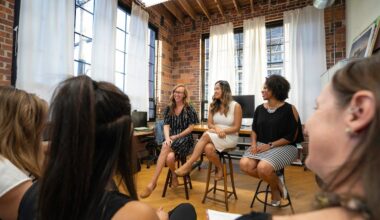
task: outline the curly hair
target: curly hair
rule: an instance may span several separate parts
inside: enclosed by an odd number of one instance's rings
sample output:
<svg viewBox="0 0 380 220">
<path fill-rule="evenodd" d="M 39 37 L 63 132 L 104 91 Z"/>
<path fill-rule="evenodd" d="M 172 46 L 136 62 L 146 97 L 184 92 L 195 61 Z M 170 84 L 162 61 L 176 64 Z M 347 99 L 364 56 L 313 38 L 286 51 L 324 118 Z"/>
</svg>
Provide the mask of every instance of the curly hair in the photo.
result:
<svg viewBox="0 0 380 220">
<path fill-rule="evenodd" d="M 222 92 L 222 96 L 221 99 L 217 99 L 213 96 L 212 98 L 213 100 L 211 104 L 210 105 L 210 111 L 213 115 L 214 114 L 220 110 L 223 105 L 224 109 L 224 112 L 223 112 L 226 116 L 229 109 L 229 104 L 232 100 L 232 95 L 229 83 L 228 82 L 223 80 L 220 80 L 215 83 L 215 87 L 218 83 L 221 88 Z"/>
<path fill-rule="evenodd" d="M 265 84 L 267 87 L 272 93 L 272 94 L 277 100 L 282 101 L 286 100 L 288 98 L 288 94 L 290 89 L 290 85 L 288 81 L 282 76 L 278 75 L 272 75 L 268 77 L 267 76 L 265 83 Z"/>
</svg>

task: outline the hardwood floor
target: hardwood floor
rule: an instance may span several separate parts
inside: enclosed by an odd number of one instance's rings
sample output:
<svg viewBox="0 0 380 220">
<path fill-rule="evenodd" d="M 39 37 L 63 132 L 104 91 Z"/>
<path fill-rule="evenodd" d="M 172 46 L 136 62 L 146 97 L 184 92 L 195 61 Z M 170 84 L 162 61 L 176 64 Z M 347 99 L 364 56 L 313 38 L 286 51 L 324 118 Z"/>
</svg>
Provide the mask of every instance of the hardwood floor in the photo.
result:
<svg viewBox="0 0 380 220">
<path fill-rule="evenodd" d="M 159 179 L 156 189 L 149 198 L 141 199 L 141 201 L 147 203 L 156 208 L 163 207 L 167 212 L 180 203 L 189 202 L 194 205 L 199 219 L 207 219 L 206 210 L 211 209 L 225 212 L 225 208 L 224 204 L 209 200 L 204 203 L 201 202 L 204 194 L 207 168 L 207 162 L 203 162 L 201 171 L 193 170 L 191 176 L 193 188 L 189 193 L 191 198 L 186 201 L 184 187 L 180 186 L 174 189 L 168 188 L 165 198 L 161 197 L 168 168 L 164 168 Z M 311 171 L 304 171 L 303 167 L 295 166 L 289 166 L 285 168 L 286 182 L 292 201 L 295 212 L 299 213 L 311 210 L 311 203 L 318 188 L 315 182 L 314 175 Z M 256 201 L 252 209 L 249 207 L 258 183 L 257 179 L 246 175 L 240 172 L 238 164 L 238 160 L 234 160 L 234 170 L 235 184 L 238 198 L 236 201 L 232 195 L 229 200 L 229 212 L 234 213 L 248 213 L 251 211 L 263 211 L 263 204 Z M 140 193 L 149 181 L 155 169 L 154 165 L 147 169 L 145 165 L 142 165 L 142 170 L 137 175 L 137 189 Z M 291 214 L 291 207 L 278 208 L 268 207 L 267 212 L 279 215 Z M 223 198 L 222 192 L 217 192 L 217 197 Z M 263 189 L 267 184 L 262 184 Z M 180 182 L 183 180 L 180 177 Z"/>
</svg>

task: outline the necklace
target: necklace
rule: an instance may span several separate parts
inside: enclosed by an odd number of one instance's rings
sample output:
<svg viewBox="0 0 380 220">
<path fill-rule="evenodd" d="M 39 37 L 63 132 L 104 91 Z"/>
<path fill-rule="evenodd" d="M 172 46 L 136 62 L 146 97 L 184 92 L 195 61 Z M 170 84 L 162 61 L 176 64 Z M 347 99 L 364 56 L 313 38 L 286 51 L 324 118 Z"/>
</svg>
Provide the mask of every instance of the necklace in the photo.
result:
<svg viewBox="0 0 380 220">
<path fill-rule="evenodd" d="M 267 112 L 271 114 L 275 112 L 277 110 L 279 106 L 279 104 L 276 104 L 276 106 L 272 108 L 270 108 L 268 102 L 267 104 Z"/>
</svg>

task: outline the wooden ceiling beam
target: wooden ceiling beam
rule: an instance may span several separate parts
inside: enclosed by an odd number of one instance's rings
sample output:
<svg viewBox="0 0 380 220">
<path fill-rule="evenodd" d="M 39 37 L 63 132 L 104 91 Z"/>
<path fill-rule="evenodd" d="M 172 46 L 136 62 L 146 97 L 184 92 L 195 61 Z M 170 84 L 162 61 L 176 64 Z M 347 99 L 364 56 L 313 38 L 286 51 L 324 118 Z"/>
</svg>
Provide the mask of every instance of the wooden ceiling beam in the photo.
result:
<svg viewBox="0 0 380 220">
<path fill-rule="evenodd" d="M 196 20 L 196 14 L 192 7 L 190 6 L 186 0 L 178 0 L 178 2 L 187 13 L 193 20 Z"/>
<path fill-rule="evenodd" d="M 214 0 L 217 5 L 217 7 L 221 15 L 225 18 L 224 10 L 222 5 L 220 1 L 221 0 Z"/>
<path fill-rule="evenodd" d="M 233 3 L 236 10 L 239 15 L 240 13 L 240 7 L 238 2 L 236 1 L 238 0 L 232 0 Z"/>
<path fill-rule="evenodd" d="M 183 23 L 183 19 L 184 15 L 183 14 L 172 1 L 167 1 L 169 2 L 165 2 L 164 5 L 167 10 L 175 16 L 177 20 L 181 23 Z"/>
<path fill-rule="evenodd" d="M 254 7 L 253 0 L 250 0 L 250 3 L 251 13 L 255 12 L 254 11 Z"/>
<path fill-rule="evenodd" d="M 196 0 L 196 1 L 203 12 L 209 20 L 210 22 L 211 20 L 210 14 L 209 12 L 203 1 L 204 0 Z"/>
</svg>

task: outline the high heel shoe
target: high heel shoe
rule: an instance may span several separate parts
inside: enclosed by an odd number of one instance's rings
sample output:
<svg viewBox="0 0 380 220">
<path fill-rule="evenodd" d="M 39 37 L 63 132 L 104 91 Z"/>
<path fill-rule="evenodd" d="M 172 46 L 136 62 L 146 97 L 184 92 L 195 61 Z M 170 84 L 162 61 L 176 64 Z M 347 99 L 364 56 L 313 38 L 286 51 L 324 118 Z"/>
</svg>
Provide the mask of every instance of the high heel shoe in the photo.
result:
<svg viewBox="0 0 380 220">
<path fill-rule="evenodd" d="M 149 186 L 145 187 L 144 191 L 140 194 L 140 198 L 144 199 L 145 198 L 149 197 L 156 187 L 156 185 L 154 185 L 151 189 Z"/>
<path fill-rule="evenodd" d="M 284 177 L 281 173 L 281 175 L 278 175 L 279 180 L 278 181 L 278 186 L 282 199 L 287 199 L 288 193 L 286 188 L 285 186 Z"/>
</svg>

